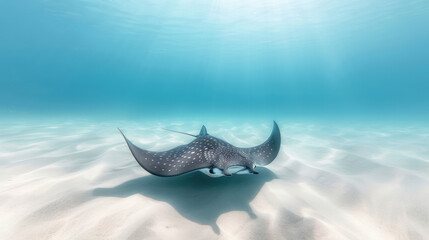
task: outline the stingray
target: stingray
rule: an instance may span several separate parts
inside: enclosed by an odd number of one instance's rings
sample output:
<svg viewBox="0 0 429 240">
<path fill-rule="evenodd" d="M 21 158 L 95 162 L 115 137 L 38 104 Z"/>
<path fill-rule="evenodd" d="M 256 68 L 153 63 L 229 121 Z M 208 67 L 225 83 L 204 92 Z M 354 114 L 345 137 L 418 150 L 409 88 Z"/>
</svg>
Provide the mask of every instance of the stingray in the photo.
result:
<svg viewBox="0 0 429 240">
<path fill-rule="evenodd" d="M 264 166 L 270 164 L 276 157 L 280 149 L 281 141 L 281 137 L 279 128 L 275 120 L 271 134 L 265 142 L 257 146 L 248 148 L 240 148 L 220 139 L 208 134 L 205 126 L 203 125 L 198 135 L 169 130 L 175 132 L 186 134 L 197 138 L 188 144 L 176 147 L 167 151 L 158 152 L 145 150 L 138 147 L 128 140 L 120 129 L 119 130 L 124 138 L 132 154 L 141 167 L 150 173 L 157 176 L 166 177 L 177 176 L 199 170 L 208 175 L 213 177 L 224 176 L 230 176 L 234 173 L 242 174 L 247 173 L 259 174 L 255 169 L 256 166 Z"/>
</svg>

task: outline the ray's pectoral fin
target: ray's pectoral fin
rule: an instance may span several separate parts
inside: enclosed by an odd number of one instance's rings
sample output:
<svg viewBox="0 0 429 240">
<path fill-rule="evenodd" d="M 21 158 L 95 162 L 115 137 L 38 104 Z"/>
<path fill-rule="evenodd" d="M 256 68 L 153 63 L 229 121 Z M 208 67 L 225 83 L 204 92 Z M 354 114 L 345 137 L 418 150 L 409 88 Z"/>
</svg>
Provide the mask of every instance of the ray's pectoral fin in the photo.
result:
<svg viewBox="0 0 429 240">
<path fill-rule="evenodd" d="M 241 151 L 247 156 L 249 160 L 260 166 L 265 166 L 272 162 L 277 156 L 279 152 L 281 143 L 281 137 L 280 130 L 276 122 L 274 121 L 272 130 L 271 134 L 267 140 L 262 144 L 255 147 L 249 148 L 240 148 Z"/>
<path fill-rule="evenodd" d="M 176 176 L 196 170 L 209 167 L 211 166 L 201 154 L 192 155 L 193 153 L 188 149 L 191 147 L 197 150 L 201 147 L 194 141 L 186 145 L 179 146 L 170 150 L 162 152 L 157 152 L 149 151 L 139 148 L 126 138 L 120 129 L 119 129 L 127 144 L 132 154 L 141 167 L 152 174 L 165 177 Z"/>
</svg>

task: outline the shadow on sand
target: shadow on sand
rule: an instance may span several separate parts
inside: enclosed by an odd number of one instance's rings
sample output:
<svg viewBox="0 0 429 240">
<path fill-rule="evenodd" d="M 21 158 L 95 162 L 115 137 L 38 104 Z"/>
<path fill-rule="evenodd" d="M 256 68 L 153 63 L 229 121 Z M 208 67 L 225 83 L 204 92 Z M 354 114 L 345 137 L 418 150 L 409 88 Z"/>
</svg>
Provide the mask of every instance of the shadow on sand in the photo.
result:
<svg viewBox="0 0 429 240">
<path fill-rule="evenodd" d="M 103 196 L 126 197 L 136 194 L 140 194 L 151 198 L 169 203 L 172 206 L 183 216 L 197 223 L 211 226 L 215 232 L 219 234 L 220 230 L 216 223 L 217 218 L 222 214 L 231 211 L 246 211 L 252 219 L 256 217 L 249 205 L 250 201 L 253 200 L 264 184 L 276 178 L 275 174 L 266 168 L 258 168 L 260 175 L 245 174 L 247 175 L 234 175 L 230 177 L 211 178 L 200 172 L 191 173 L 186 175 L 168 178 L 164 178 L 151 175 L 131 180 L 111 188 L 98 188 L 93 191 L 93 196 Z"/>
</svg>

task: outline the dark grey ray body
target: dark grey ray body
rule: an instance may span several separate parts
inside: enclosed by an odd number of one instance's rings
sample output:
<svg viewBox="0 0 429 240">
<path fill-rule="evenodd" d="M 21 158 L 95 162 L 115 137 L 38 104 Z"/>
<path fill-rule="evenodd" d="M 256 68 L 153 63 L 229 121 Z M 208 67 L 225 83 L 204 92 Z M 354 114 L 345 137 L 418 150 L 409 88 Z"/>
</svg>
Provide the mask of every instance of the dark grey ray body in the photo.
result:
<svg viewBox="0 0 429 240">
<path fill-rule="evenodd" d="M 269 138 L 262 144 L 258 146 L 250 148 L 238 148 L 222 140 L 208 134 L 204 126 L 202 128 L 199 135 L 197 135 L 195 140 L 186 145 L 179 146 L 168 151 L 158 152 L 149 151 L 139 148 L 126 138 L 124 134 L 121 132 L 125 139 L 134 157 L 142 168 L 155 175 L 160 176 L 175 176 L 197 170 L 208 169 L 213 175 L 215 169 L 219 169 L 223 175 L 230 176 L 229 168 L 235 166 L 241 167 L 251 173 L 257 173 L 254 169 L 256 165 L 266 165 L 272 162 L 279 152 L 281 140 L 280 133 L 278 126 L 274 121 L 273 129 Z"/>
</svg>

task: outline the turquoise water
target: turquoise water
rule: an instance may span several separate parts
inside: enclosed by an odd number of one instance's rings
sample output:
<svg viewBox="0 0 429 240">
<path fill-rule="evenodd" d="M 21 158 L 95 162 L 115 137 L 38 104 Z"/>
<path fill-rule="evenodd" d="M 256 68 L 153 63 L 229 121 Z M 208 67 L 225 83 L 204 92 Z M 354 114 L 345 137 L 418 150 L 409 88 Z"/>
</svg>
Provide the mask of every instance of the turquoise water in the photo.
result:
<svg viewBox="0 0 429 240">
<path fill-rule="evenodd" d="M 429 32 L 426 27 L 429 20 L 429 2 L 422 0 L 338 1 L 311 0 L 229 1 L 140 1 L 136 0 L 116 1 L 89 0 L 41 1 L 25 1 L 17 0 L 0 2 L 0 111 L 3 116 L 58 116 L 63 115 L 76 117 L 101 116 L 113 116 L 120 119 L 139 117 L 196 117 L 209 116 L 225 118 L 243 116 L 247 118 L 318 117 L 359 117 L 423 119 L 429 114 L 429 67 Z"/>
<path fill-rule="evenodd" d="M 427 239 L 429 212 L 429 90 L 429 0 L 214 0 L 210 1 L 170 0 L 0 0 L 0 239 L 289 239 L 413 240 Z M 213 178 L 195 173 L 169 178 L 153 176 L 138 165 L 118 130 L 118 126 L 135 145 L 151 151 L 163 151 L 191 142 L 192 137 L 163 130 L 163 128 L 195 134 L 205 125 L 209 134 L 239 147 L 254 147 L 264 142 L 271 132 L 273 119 L 279 124 L 282 139 L 279 154 L 271 164 L 255 168 L 260 174 Z"/>
</svg>

